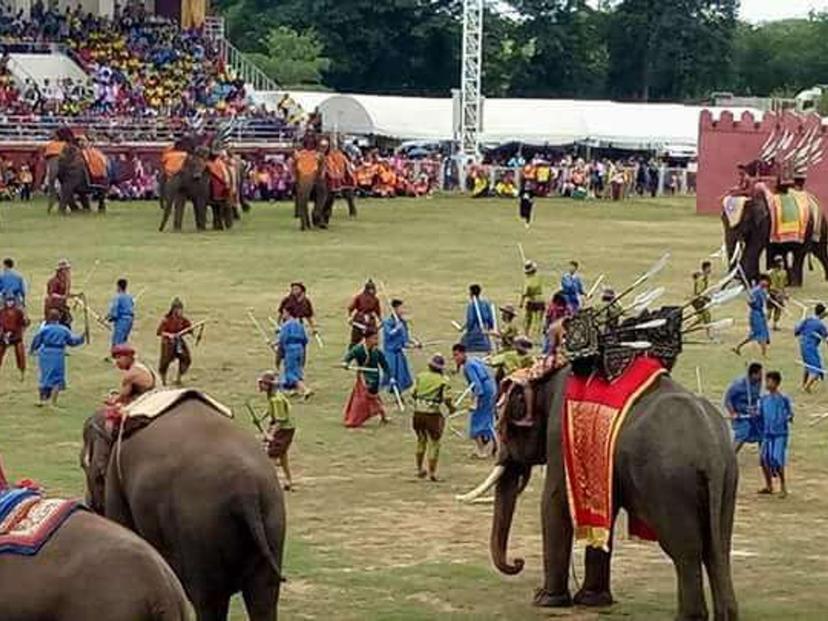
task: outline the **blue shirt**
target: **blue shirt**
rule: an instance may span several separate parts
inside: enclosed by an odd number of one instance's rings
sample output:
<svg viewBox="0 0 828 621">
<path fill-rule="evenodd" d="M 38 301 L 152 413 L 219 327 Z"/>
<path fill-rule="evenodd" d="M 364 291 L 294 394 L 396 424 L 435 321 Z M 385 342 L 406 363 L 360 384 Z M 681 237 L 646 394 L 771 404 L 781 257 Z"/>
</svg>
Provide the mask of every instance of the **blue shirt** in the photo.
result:
<svg viewBox="0 0 828 621">
<path fill-rule="evenodd" d="M 763 421 L 764 434 L 768 436 L 774 436 L 787 435 L 789 430 L 789 423 L 793 416 L 793 410 L 790 398 L 783 394 L 777 392 L 767 394 L 761 398 L 760 405 L 760 411 Z"/>
<path fill-rule="evenodd" d="M 488 368 L 481 360 L 474 358 L 468 358 L 463 366 L 464 375 L 468 383 L 472 389 L 472 394 L 476 397 L 483 395 L 493 395 L 495 391 L 494 381 L 489 372 Z"/>
<path fill-rule="evenodd" d="M 72 347 L 80 345 L 85 341 L 83 335 L 75 335 L 64 325 L 57 323 L 44 323 L 40 327 L 33 340 L 30 347 L 30 353 L 38 352 L 42 349 L 58 349 L 63 350 L 67 345 Z"/>
<path fill-rule="evenodd" d="M 724 402 L 727 409 L 733 411 L 740 416 L 750 416 L 757 413 L 761 392 L 761 381 L 751 383 L 747 377 L 742 377 L 733 382 L 725 394 Z"/>
<path fill-rule="evenodd" d="M 3 295 L 8 292 L 12 293 L 20 304 L 25 305 L 26 289 L 25 281 L 19 273 L 11 269 L 4 269 L 0 275 L 0 299 L 2 299 Z"/>
<path fill-rule="evenodd" d="M 282 324 L 279 331 L 278 340 L 281 347 L 284 348 L 297 345 L 304 347 L 308 344 L 307 334 L 301 321 L 295 318 L 292 318 Z"/>
<path fill-rule="evenodd" d="M 135 304 L 132 296 L 124 292 L 116 294 L 111 303 L 108 318 L 111 321 L 116 321 L 134 316 L 134 306 Z"/>
<path fill-rule="evenodd" d="M 468 332 L 492 330 L 494 327 L 494 321 L 490 301 L 480 298 L 473 298 L 467 307 L 466 318 L 466 329 Z M 483 325 L 480 325 L 481 320 Z"/>
<path fill-rule="evenodd" d="M 384 350 L 390 352 L 399 352 L 405 349 L 410 340 L 408 330 L 407 322 L 399 319 L 394 316 L 391 316 L 384 319 L 382 323 L 383 345 Z"/>
<path fill-rule="evenodd" d="M 815 316 L 812 316 L 798 323 L 793 334 L 799 338 L 800 345 L 804 347 L 809 346 L 819 346 L 824 339 L 828 338 L 828 329 L 822 321 Z"/>
<path fill-rule="evenodd" d="M 751 292 L 748 304 L 752 312 L 760 312 L 764 314 L 768 301 L 768 295 L 766 290 L 760 286 L 756 286 Z"/>
<path fill-rule="evenodd" d="M 565 297 L 571 302 L 577 302 L 579 295 L 584 295 L 583 285 L 580 277 L 576 274 L 565 273 L 562 277 L 561 282 L 561 290 Z"/>
</svg>

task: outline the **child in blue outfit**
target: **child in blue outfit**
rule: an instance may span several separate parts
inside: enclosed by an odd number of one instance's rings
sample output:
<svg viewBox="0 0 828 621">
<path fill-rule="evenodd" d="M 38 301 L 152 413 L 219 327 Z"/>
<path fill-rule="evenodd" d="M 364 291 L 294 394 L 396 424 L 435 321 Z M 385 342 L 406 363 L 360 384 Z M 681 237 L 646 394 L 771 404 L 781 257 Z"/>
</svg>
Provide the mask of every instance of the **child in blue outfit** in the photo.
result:
<svg viewBox="0 0 828 621">
<path fill-rule="evenodd" d="M 761 465 L 766 485 L 759 493 L 764 494 L 773 494 L 773 478 L 779 478 L 781 490 L 780 498 L 787 497 L 785 470 L 789 432 L 789 426 L 793 419 L 793 408 L 790 398 L 778 391 L 782 380 L 780 372 L 772 371 L 766 374 L 766 387 L 767 393 L 761 398 L 759 407 L 763 423 L 763 430 L 760 454 Z"/>
</svg>

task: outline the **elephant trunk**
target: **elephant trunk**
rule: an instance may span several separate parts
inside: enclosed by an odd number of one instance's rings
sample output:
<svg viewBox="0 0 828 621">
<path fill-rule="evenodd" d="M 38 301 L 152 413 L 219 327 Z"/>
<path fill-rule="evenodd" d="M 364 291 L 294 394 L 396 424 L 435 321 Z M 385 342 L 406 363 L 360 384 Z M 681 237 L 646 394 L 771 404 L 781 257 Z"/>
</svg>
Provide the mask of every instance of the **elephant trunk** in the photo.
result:
<svg viewBox="0 0 828 621">
<path fill-rule="evenodd" d="M 496 485 L 494 511 L 490 543 L 490 554 L 495 567 L 501 572 L 508 575 L 515 575 L 521 572 L 525 564 L 523 559 L 517 557 L 511 564 L 507 559 L 507 552 L 509 535 L 518 496 L 523 487 L 522 481 L 528 478 L 528 468 L 510 464 L 506 468 Z"/>
</svg>

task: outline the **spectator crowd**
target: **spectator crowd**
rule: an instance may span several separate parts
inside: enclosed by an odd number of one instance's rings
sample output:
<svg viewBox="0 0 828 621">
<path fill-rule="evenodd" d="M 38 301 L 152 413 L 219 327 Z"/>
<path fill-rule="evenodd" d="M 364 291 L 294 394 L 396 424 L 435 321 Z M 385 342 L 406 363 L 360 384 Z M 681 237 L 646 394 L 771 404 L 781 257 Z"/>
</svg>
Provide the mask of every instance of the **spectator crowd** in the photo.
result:
<svg viewBox="0 0 828 621">
<path fill-rule="evenodd" d="M 234 117 L 263 118 L 275 124 L 284 123 L 283 115 L 249 103 L 244 83 L 225 65 L 217 45 L 199 29 L 183 30 L 172 20 L 147 13 L 142 3 L 131 3 L 124 7 L 116 5 L 113 19 L 82 12 L 79 5 L 62 11 L 46 7 L 41 0 L 37 0 L 32 6 L 30 19 L 25 18 L 22 12 L 14 14 L 0 4 L 0 46 L 3 50 L 0 66 L 0 112 L 7 115 L 123 117 L 130 118 L 177 117 L 199 123 L 202 119 Z M 49 44 L 61 44 L 87 74 L 86 80 L 67 78 L 45 79 L 40 84 L 28 79 L 16 86 L 9 70 L 10 51 L 49 50 Z"/>
</svg>

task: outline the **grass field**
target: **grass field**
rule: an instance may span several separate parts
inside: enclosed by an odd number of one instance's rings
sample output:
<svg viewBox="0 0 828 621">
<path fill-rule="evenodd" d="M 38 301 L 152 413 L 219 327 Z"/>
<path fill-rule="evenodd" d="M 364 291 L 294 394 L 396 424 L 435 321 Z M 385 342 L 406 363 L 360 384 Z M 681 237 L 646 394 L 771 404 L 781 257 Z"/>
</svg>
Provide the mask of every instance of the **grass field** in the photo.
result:
<svg viewBox="0 0 828 621">
<path fill-rule="evenodd" d="M 174 295 L 182 296 L 190 319 L 214 319 L 196 350 L 190 382 L 237 409 L 254 394 L 256 374 L 272 365 L 271 357 L 245 316 L 249 306 L 262 318 L 272 314 L 291 280 L 304 280 L 315 305 L 327 348 L 311 345 L 307 378 L 317 393 L 311 402 L 294 406 L 299 431 L 292 453 L 298 489 L 288 496 L 287 578 L 281 605 L 283 619 L 369 620 L 598 618 L 669 619 L 676 608 L 673 567 L 656 545 L 619 540 L 614 563 L 614 593 L 619 603 L 608 611 L 540 611 L 530 606 L 533 591 L 541 583 L 538 476 L 518 504 L 510 551 L 527 559 L 525 572 L 507 580 L 491 569 L 487 549 L 491 507 L 458 505 L 452 498 L 480 482 L 490 465 L 468 460 L 469 444 L 447 433 L 441 464 L 444 482 L 432 485 L 414 478 L 413 442 L 407 417 L 396 415 L 389 426 L 347 431 L 341 426 L 341 413 L 353 376 L 332 368 L 342 353 L 347 336 L 345 306 L 368 275 L 384 281 L 390 295 L 406 298 L 420 339 L 447 341 L 436 348 L 447 354 L 454 334 L 449 321 L 462 318 L 468 283 L 480 281 L 486 294 L 499 303 L 516 303 L 523 280 L 517 242 L 539 263 L 550 294 L 569 258 L 581 260 L 586 281 L 605 271 L 608 282 L 620 288 L 669 250 L 673 260 L 655 282 L 669 287 L 665 302 L 685 300 L 691 288 L 690 273 L 721 243 L 718 219 L 695 216 L 690 199 L 650 200 L 611 205 L 549 200 L 536 205 L 537 222 L 529 232 L 517 221 L 513 202 L 437 198 L 361 203 L 360 219 L 350 222 L 338 207 L 331 231 L 299 234 L 289 204 L 258 206 L 230 233 L 157 233 L 158 207 L 150 204 L 114 204 L 105 216 L 46 217 L 44 204 L 0 206 L 0 254 L 13 256 L 31 284 L 31 314 L 39 316 L 45 284 L 57 259 L 66 255 L 73 263 L 76 288 L 98 259 L 101 264 L 84 288 L 92 305 L 104 313 L 117 277 L 128 276 L 133 292 L 148 287 L 139 304 L 133 342 L 153 365 L 157 356 L 156 325 Z M 827 423 L 810 429 L 807 415 L 824 411 L 825 391 L 806 397 L 798 392 L 797 350 L 791 332 L 796 308 L 771 347 L 768 364 L 785 374 L 784 388 L 795 397 L 799 417 L 792 436 L 789 499 L 756 496 L 760 483 L 756 448 L 748 447 L 740 454 L 741 476 L 733 557 L 736 587 L 744 620 L 825 619 L 828 534 Z M 0 372 L 0 449 L 11 476 L 38 478 L 53 494 L 80 495 L 84 483 L 78 463 L 81 423 L 119 379 L 115 370 L 105 361 L 108 333 L 93 325 L 93 344 L 71 353 L 69 388 L 60 411 L 36 409 L 36 369 L 20 384 L 9 359 Z M 729 381 L 743 372 L 746 362 L 728 351 L 746 329 L 746 307 L 740 301 L 716 316 L 736 316 L 738 324 L 721 345 L 687 348 L 673 374 L 694 389 L 696 366 L 702 368 L 704 393 L 717 402 Z M 825 283 L 814 271 L 800 297 L 825 295 Z M 426 354 L 411 354 L 416 370 L 423 368 Z M 237 424 L 252 428 L 241 408 Z M 232 619 L 245 618 L 237 601 Z"/>
</svg>

